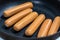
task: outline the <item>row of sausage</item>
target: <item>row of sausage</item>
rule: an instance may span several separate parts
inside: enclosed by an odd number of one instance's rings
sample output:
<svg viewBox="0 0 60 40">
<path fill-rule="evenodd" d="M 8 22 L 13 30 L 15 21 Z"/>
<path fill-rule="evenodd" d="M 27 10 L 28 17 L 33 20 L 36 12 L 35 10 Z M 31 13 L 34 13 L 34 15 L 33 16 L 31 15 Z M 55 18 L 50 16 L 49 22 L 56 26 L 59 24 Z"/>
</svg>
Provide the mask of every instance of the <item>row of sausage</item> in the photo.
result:
<svg viewBox="0 0 60 40">
<path fill-rule="evenodd" d="M 45 14 L 40 14 L 38 15 L 38 13 L 32 10 L 33 7 L 33 3 L 32 2 L 27 2 L 20 5 L 18 5 L 11 8 L 10 8 L 4 11 L 4 17 L 10 17 L 5 22 L 6 27 L 11 27 L 13 25 L 14 25 L 13 28 L 15 31 L 19 31 L 24 28 L 25 26 L 28 25 L 29 23 L 31 23 L 26 30 L 25 33 L 27 36 L 32 36 L 36 31 L 40 27 L 38 34 L 37 34 L 37 38 L 40 38 L 40 37 L 46 37 L 47 36 L 55 34 L 58 30 L 60 25 L 60 16 L 55 17 L 55 19 L 53 20 L 53 22 L 52 22 L 52 19 L 50 19 L 49 18 L 48 19 L 46 18 Z M 40 25 L 42 26 L 40 27 Z M 32 23 L 31 23 L 32 22 Z M 42 25 L 41 24 L 42 24 Z"/>
</svg>

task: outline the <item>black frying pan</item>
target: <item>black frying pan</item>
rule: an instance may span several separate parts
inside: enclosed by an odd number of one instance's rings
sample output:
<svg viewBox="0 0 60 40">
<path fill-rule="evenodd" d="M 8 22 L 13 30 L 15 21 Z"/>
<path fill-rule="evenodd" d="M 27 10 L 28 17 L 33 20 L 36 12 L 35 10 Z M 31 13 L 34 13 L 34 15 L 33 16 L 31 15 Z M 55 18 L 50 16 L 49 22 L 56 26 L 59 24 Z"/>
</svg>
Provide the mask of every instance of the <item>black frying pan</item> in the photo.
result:
<svg viewBox="0 0 60 40">
<path fill-rule="evenodd" d="M 4 24 L 4 22 L 7 18 L 6 19 L 3 15 L 3 11 L 13 6 L 15 6 L 22 3 L 30 1 L 33 2 L 34 6 L 33 10 L 38 12 L 40 15 L 40 13 L 44 13 L 45 14 L 47 18 L 51 18 L 53 20 L 56 16 L 60 16 L 60 5 L 58 1 L 56 0 L 0 0 L 0 36 L 5 39 L 8 40 L 54 40 L 60 36 L 60 31 L 59 33 L 60 29 L 58 31 L 56 34 L 46 37 L 40 38 L 39 39 L 37 38 L 36 37 L 39 29 L 35 32 L 33 36 L 29 37 L 25 36 L 24 33 L 25 29 L 29 26 L 26 26 L 25 28 L 18 32 L 16 32 L 11 28 L 13 27 L 9 28 L 6 28 Z"/>
</svg>

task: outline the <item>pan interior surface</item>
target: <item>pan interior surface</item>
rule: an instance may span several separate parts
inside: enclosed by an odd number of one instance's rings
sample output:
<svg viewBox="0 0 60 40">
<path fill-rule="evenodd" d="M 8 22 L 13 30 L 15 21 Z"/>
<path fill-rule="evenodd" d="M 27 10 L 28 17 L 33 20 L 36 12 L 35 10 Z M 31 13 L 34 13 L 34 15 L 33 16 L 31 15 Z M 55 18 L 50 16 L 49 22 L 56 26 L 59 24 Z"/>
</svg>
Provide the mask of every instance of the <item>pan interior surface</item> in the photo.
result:
<svg viewBox="0 0 60 40">
<path fill-rule="evenodd" d="M 13 26 L 10 28 L 6 28 L 6 25 L 5 27 L 4 22 L 7 18 L 6 19 L 3 15 L 3 11 L 11 7 L 21 4 L 25 2 L 29 2 L 27 1 L 7 1 L 2 4 L 0 4 L 0 9 L 1 7 L 0 12 L 0 20 L 1 18 L 0 25 L 0 29 L 1 31 L 10 35 L 21 37 L 26 37 L 26 38 L 28 37 L 24 35 L 25 31 L 28 26 L 28 25 L 20 31 L 18 32 L 17 32 L 13 30 Z M 37 12 L 39 13 L 37 14 L 41 14 L 42 13 L 46 15 L 46 18 L 51 18 L 52 20 L 58 15 L 59 16 L 60 15 L 58 11 L 58 10 L 55 9 L 54 6 L 53 6 L 46 2 L 40 1 L 36 0 L 38 1 L 31 1 L 34 5 L 34 6 L 33 10 Z M 35 34 L 30 37 L 27 38 L 35 38 L 37 35 L 39 29 L 34 33 Z"/>
</svg>

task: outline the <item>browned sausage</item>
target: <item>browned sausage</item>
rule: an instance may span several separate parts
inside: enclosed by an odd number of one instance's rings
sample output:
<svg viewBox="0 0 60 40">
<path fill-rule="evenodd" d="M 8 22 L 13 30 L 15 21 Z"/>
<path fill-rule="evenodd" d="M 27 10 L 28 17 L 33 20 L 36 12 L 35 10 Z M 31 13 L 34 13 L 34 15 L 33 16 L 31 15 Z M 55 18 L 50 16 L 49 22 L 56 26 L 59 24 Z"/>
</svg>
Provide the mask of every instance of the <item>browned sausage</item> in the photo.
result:
<svg viewBox="0 0 60 40">
<path fill-rule="evenodd" d="M 51 35 L 55 34 L 58 30 L 59 28 L 59 22 L 60 24 L 59 20 L 60 21 L 59 17 L 60 18 L 58 15 L 54 20 L 48 33 L 48 36 Z"/>
<path fill-rule="evenodd" d="M 26 2 L 26 3 L 19 5 L 15 6 L 4 11 L 4 15 L 5 17 L 9 17 L 13 15 L 13 14 L 17 14 L 16 13 L 27 8 L 32 8 L 33 6 L 32 2 Z"/>
<path fill-rule="evenodd" d="M 38 33 L 37 38 L 44 37 L 46 37 L 48 34 L 48 32 L 51 26 L 52 22 L 52 20 L 50 19 L 46 19 L 43 23 Z"/>
<path fill-rule="evenodd" d="M 20 12 L 6 20 L 5 23 L 6 27 L 10 27 L 22 18 L 31 12 L 32 12 L 32 9 L 28 8 L 29 9 L 26 9 Z"/>
<path fill-rule="evenodd" d="M 22 19 L 14 25 L 14 30 L 18 31 L 25 27 L 27 25 L 35 19 L 38 15 L 38 13 L 37 12 L 33 12 L 31 13 Z"/>
<path fill-rule="evenodd" d="M 45 18 L 45 15 L 44 14 L 40 14 L 33 22 L 26 30 L 25 33 L 25 35 L 30 36 L 32 36 L 34 33 L 38 28 L 41 24 Z"/>
</svg>

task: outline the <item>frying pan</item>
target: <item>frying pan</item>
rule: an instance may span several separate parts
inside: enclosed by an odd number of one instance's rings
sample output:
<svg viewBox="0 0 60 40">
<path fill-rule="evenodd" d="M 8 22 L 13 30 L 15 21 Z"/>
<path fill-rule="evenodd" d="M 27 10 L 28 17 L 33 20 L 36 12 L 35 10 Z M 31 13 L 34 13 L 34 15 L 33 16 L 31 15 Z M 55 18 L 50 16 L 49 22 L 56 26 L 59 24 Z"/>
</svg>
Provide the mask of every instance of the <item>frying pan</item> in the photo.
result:
<svg viewBox="0 0 60 40">
<path fill-rule="evenodd" d="M 40 15 L 40 13 L 44 13 L 46 16 L 46 18 L 51 18 L 53 20 L 56 16 L 60 16 L 60 2 L 57 0 L 0 0 L 0 36 L 6 40 L 54 40 L 60 36 L 60 28 L 56 34 L 49 36 L 40 38 L 36 38 L 37 34 L 39 29 L 35 31 L 37 32 L 33 33 L 35 34 L 30 37 L 25 36 L 24 33 L 24 32 L 28 26 L 28 25 L 20 31 L 18 32 L 14 31 L 12 27 L 13 27 L 13 26 L 10 28 L 6 28 L 6 25 L 5 27 L 4 22 L 7 18 L 6 19 L 3 15 L 3 11 L 13 6 L 15 6 L 21 4 L 25 2 L 30 2 L 31 1 L 34 5 L 34 6 L 33 10 L 38 12 Z"/>
</svg>

